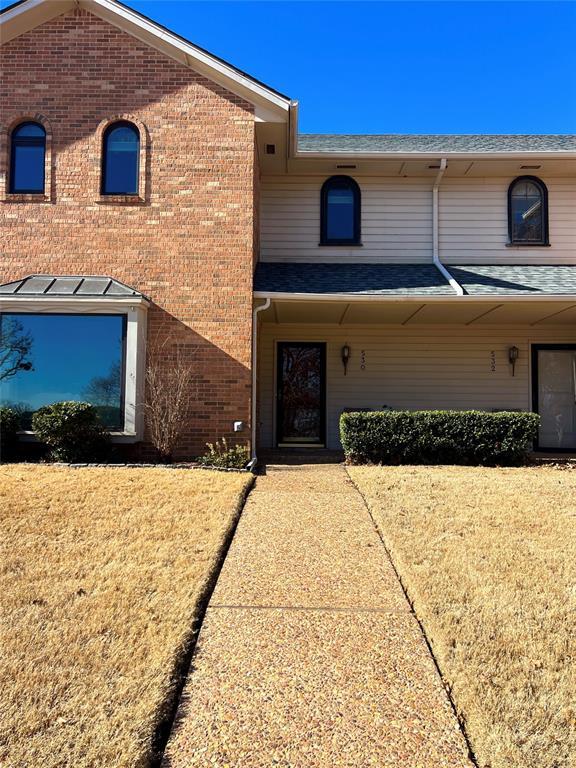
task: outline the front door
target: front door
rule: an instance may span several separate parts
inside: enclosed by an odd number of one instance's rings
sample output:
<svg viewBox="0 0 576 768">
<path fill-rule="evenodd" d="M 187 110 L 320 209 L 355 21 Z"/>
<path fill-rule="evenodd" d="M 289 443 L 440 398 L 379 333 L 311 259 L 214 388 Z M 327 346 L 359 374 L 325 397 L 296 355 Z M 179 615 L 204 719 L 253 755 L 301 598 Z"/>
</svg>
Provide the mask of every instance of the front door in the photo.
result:
<svg viewBox="0 0 576 768">
<path fill-rule="evenodd" d="M 312 446 L 321 447 L 325 446 L 325 388 L 326 345 L 322 343 L 296 342 L 280 342 L 278 346 L 277 391 L 277 442 L 280 447 Z"/>
<path fill-rule="evenodd" d="M 537 447 L 545 450 L 576 451 L 576 345 L 534 345 L 533 350 L 533 388 L 534 410 L 541 416 L 541 423 Z"/>
</svg>

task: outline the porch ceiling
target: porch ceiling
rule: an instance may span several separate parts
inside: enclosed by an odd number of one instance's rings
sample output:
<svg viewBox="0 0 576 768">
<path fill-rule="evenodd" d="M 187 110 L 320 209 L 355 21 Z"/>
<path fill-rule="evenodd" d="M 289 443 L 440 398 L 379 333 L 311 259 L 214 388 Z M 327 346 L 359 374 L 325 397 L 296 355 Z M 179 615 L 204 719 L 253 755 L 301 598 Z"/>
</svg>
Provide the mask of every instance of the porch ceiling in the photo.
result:
<svg viewBox="0 0 576 768">
<path fill-rule="evenodd" d="M 549 301 L 526 302 L 518 301 L 509 303 L 485 301 L 477 302 L 468 300 L 462 301 L 396 301 L 390 300 L 362 302 L 298 300 L 273 299 L 270 308 L 258 315 L 263 322 L 282 324 L 340 324 L 427 325 L 431 324 L 444 325 L 559 325 L 576 324 L 576 302 Z"/>
</svg>

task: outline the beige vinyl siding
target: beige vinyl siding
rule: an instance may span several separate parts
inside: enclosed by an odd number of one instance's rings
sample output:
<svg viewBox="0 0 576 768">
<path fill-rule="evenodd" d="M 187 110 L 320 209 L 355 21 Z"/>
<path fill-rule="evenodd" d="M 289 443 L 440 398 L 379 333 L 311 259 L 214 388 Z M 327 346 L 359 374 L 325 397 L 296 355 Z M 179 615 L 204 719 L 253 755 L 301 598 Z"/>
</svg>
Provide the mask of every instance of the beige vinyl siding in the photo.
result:
<svg viewBox="0 0 576 768">
<path fill-rule="evenodd" d="M 447 263 L 464 263 L 572 264 L 576 263 L 576 181 L 564 178 L 542 178 L 548 189 L 549 199 L 549 223 L 550 247 L 506 247 L 508 232 L 507 194 L 511 178 L 463 179 L 444 178 L 440 191 L 439 223 L 441 259 Z"/>
<path fill-rule="evenodd" d="M 407 262 L 418 263 L 432 261 L 432 179 L 354 176 L 362 191 L 362 247 L 319 247 L 320 211 L 320 191 L 325 176 L 287 176 L 263 177 L 261 191 L 261 257 L 262 261 L 321 262 Z M 507 191 L 512 178 L 444 178 L 440 190 L 440 257 L 448 263 L 479 263 L 558 264 L 576 263 L 576 179 L 542 177 L 549 190 L 550 247 L 508 247 Z"/>
<path fill-rule="evenodd" d="M 530 343 L 576 343 L 576 328 L 562 326 L 538 329 L 526 326 L 473 328 L 452 326 L 423 326 L 419 327 L 381 326 L 288 325 L 262 324 L 260 332 L 258 363 L 259 447 L 273 447 L 275 438 L 275 377 L 276 341 L 314 341 L 327 342 L 327 446 L 334 449 L 339 447 L 338 422 L 341 412 L 347 408 L 381 408 L 386 405 L 395 409 L 514 409 L 531 410 Z M 520 353 L 514 378 L 508 362 L 508 348 L 513 345 L 519 346 Z M 345 377 L 339 351 L 345 342 L 351 346 L 351 358 Z M 361 351 L 365 351 L 366 369 L 360 370 Z"/>
<path fill-rule="evenodd" d="M 383 260 L 393 262 L 425 262 L 431 260 L 432 214 L 431 186 L 429 181 L 421 179 L 366 178 L 354 177 L 360 186 L 362 197 L 362 247 L 339 247 L 319 246 L 320 232 L 320 190 L 327 177 L 282 177 L 263 177 L 261 191 L 261 259 L 265 261 L 323 261 L 327 262 L 348 261 L 378 262 Z"/>
</svg>

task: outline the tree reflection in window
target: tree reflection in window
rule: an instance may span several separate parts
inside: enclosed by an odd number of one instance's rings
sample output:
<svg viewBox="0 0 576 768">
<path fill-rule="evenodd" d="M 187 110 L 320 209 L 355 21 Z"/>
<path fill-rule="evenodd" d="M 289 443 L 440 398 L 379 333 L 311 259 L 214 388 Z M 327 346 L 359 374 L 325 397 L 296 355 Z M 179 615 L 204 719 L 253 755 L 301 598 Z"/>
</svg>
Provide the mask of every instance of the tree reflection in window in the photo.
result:
<svg viewBox="0 0 576 768">
<path fill-rule="evenodd" d="M 547 244 L 548 238 L 548 231 L 547 191 L 544 184 L 538 179 L 534 177 L 519 177 L 509 186 L 509 230 L 510 242 L 516 244 Z"/>
<path fill-rule="evenodd" d="M 281 344 L 280 349 L 280 387 L 281 409 L 280 440 L 287 442 L 321 442 L 322 435 L 322 348 L 315 345 Z"/>
<path fill-rule="evenodd" d="M 32 414 L 40 407 L 61 401 L 84 401 L 94 405 L 104 425 L 110 429 L 121 431 L 124 427 L 124 379 L 125 315 L 101 315 L 6 313 L 0 316 L 0 337 L 6 338 L 5 329 L 18 327 L 20 335 L 30 341 L 26 364 L 12 375 L 0 380 L 0 403 L 15 408 L 21 415 L 23 428 L 30 429 Z"/>
</svg>

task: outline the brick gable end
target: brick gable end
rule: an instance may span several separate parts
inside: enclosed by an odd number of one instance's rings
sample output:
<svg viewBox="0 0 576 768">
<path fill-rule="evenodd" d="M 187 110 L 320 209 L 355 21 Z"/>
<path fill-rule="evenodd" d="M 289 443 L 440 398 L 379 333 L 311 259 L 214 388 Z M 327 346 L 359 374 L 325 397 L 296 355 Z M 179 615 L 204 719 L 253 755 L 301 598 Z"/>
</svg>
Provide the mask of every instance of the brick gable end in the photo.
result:
<svg viewBox="0 0 576 768">
<path fill-rule="evenodd" d="M 2 241 L 0 272 L 2 283 L 32 273 L 109 275 L 148 295 L 154 302 L 149 314 L 149 340 L 169 336 L 193 364 L 195 404 L 178 455 L 189 457 L 202 450 L 206 441 L 223 435 L 230 436 L 234 419 L 249 422 L 252 283 L 255 237 L 254 198 L 258 179 L 255 167 L 253 107 L 243 100 L 88 12 L 77 9 L 54 19 L 8 43 L 0 48 L 0 127 L 4 130 L 3 171 L 7 164 L 7 131 L 20 117 L 40 114 L 51 128 L 50 181 L 46 202 L 1 202 Z M 142 199 L 136 203 L 108 202 L 100 197 L 101 133 L 107 122 L 119 116 L 134 120 L 146 135 Z"/>
</svg>

